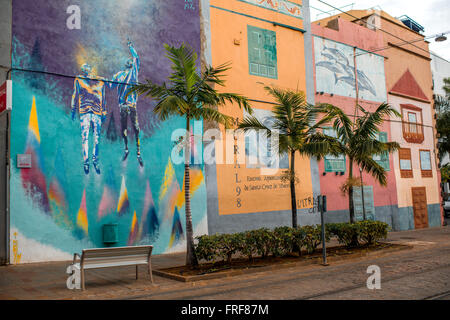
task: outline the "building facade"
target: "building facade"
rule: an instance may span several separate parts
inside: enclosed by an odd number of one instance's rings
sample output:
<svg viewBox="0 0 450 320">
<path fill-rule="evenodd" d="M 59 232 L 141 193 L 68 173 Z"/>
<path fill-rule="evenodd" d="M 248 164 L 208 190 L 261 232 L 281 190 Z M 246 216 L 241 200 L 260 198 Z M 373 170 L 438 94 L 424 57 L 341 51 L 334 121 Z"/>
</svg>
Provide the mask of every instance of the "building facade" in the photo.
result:
<svg viewBox="0 0 450 320">
<path fill-rule="evenodd" d="M 311 58 L 311 51 L 304 48 L 311 46 L 309 28 L 309 13 L 307 1 L 265 1 L 243 0 L 221 1 L 211 0 L 210 5 L 211 37 L 211 65 L 233 62 L 226 78 L 226 91 L 242 94 L 249 98 L 254 111 L 254 116 L 264 123 L 270 123 L 274 99 L 264 90 L 264 86 L 274 86 L 286 89 L 308 91 L 306 79 Z M 217 155 L 216 164 L 207 166 L 208 196 L 208 214 L 209 232 L 233 232 L 264 227 L 272 227 L 291 224 L 291 208 L 289 184 L 281 180 L 282 173 L 289 167 L 289 160 L 287 156 L 279 158 L 279 166 L 274 167 L 269 164 L 257 162 L 258 152 L 251 140 L 256 141 L 257 137 L 240 135 L 227 137 L 224 128 L 218 128 L 224 140 L 214 142 L 214 147 Z M 313 179 L 316 163 L 306 158 L 298 158 L 295 167 L 301 181 L 296 187 L 299 220 L 301 224 L 319 223 L 320 219 L 318 214 L 308 213 L 313 206 L 313 197 L 320 192 L 318 180 Z M 246 116 L 243 110 L 227 104 L 221 111 L 240 121 Z M 228 156 L 231 162 L 225 161 Z"/>
<path fill-rule="evenodd" d="M 397 141 L 402 148 L 397 152 L 393 153 L 393 169 L 395 174 L 398 204 L 398 216 L 393 222 L 394 229 L 401 230 L 441 225 L 443 220 L 442 201 L 440 191 L 440 171 L 438 170 L 437 143 L 435 125 L 435 111 L 433 107 L 433 82 L 430 63 L 431 59 L 428 44 L 423 35 L 409 28 L 401 21 L 380 10 L 351 10 L 345 13 L 314 22 L 324 26 L 337 17 L 373 30 L 382 37 L 382 45 L 369 51 L 377 52 L 385 55 L 385 72 L 387 96 L 387 100 L 401 115 L 401 119 L 390 119 L 392 141 Z"/>
<path fill-rule="evenodd" d="M 402 119 L 391 119 L 382 125 L 379 140 L 398 141 L 402 147 L 400 152 L 376 158 L 387 169 L 388 187 L 381 187 L 367 174 L 362 175 L 364 189 L 354 191 L 357 218 L 365 212 L 369 218 L 387 222 L 396 230 L 436 226 L 441 223 L 434 135 L 434 114 L 432 109 L 431 74 L 426 42 L 417 44 L 421 49 L 400 46 L 367 24 L 393 24 L 391 32 L 403 37 L 409 31 L 382 13 L 360 15 L 357 23 L 334 17 L 311 26 L 308 0 L 228 0 L 201 0 L 167 1 L 145 0 L 116 1 L 106 0 L 68 2 L 56 0 L 1 0 L 9 10 L 2 11 L 2 23 L 6 31 L 1 39 L 2 77 L 12 81 L 12 110 L 0 115 L 4 138 L 0 144 L 0 153 L 6 153 L 7 164 L 1 163 L 0 208 L 0 263 L 21 263 L 72 259 L 72 254 L 85 248 L 153 244 L 155 254 L 185 251 L 184 165 L 174 160 L 183 157 L 176 145 L 176 130 L 186 127 L 183 118 L 175 118 L 162 122 L 153 113 L 155 101 L 141 97 L 123 95 L 130 84 L 148 79 L 158 83 L 165 82 L 172 69 L 164 51 L 164 44 L 177 46 L 187 42 L 199 55 L 198 69 L 232 62 L 223 91 L 238 93 L 249 98 L 256 118 L 270 125 L 274 100 L 263 88 L 269 86 L 304 91 L 308 103 L 329 102 L 354 115 L 356 100 L 370 112 L 387 100 L 403 115 Z M 263 227 L 291 225 L 291 203 L 288 183 L 283 182 L 282 175 L 289 166 L 289 158 L 281 156 L 276 163 L 259 161 L 259 154 L 269 152 L 253 147 L 260 137 L 230 132 L 212 122 L 192 121 L 191 202 L 195 235 L 236 232 Z M 295 168 L 300 181 L 296 186 L 298 221 L 301 225 L 321 223 L 315 200 L 318 194 L 328 195 L 327 221 L 348 221 L 348 200 L 338 190 L 347 175 L 348 165 L 342 157 L 328 157 L 323 161 L 297 157 Z M 248 114 L 232 104 L 219 108 L 238 122 Z M 375 50 L 392 43 L 396 53 Z M 206 155 L 212 155 L 213 162 L 205 162 Z"/>
<path fill-rule="evenodd" d="M 315 95 L 316 103 L 329 103 L 339 107 L 352 119 L 363 115 L 355 107 L 357 103 L 370 112 L 375 111 L 378 106 L 387 100 L 385 70 L 385 56 L 375 53 L 371 53 L 372 50 L 381 46 L 383 42 L 381 35 L 374 31 L 342 19 L 337 18 L 328 22 L 326 26 L 312 24 L 312 32 L 314 36 Z M 354 165 L 353 169 L 354 177 L 361 181 L 364 187 L 354 187 L 354 200 L 356 220 L 362 220 L 365 214 L 366 218 L 383 221 L 393 226 L 398 213 L 396 183 L 394 172 L 394 160 L 392 155 L 385 155 L 376 157 L 376 161 L 387 171 L 387 186 L 382 186 L 370 175 L 364 172 L 360 173 L 359 167 Z M 343 155 L 339 157 L 327 156 L 319 164 L 319 174 L 321 193 L 327 195 L 328 210 L 327 221 L 340 222 L 349 220 L 349 207 L 348 194 L 344 194 L 339 188 L 347 181 L 349 170 L 348 159 Z M 379 137 L 380 141 L 393 141 L 390 123 L 386 120 L 381 127 Z M 326 134 L 333 134 L 331 127 L 325 130 Z"/>
</svg>

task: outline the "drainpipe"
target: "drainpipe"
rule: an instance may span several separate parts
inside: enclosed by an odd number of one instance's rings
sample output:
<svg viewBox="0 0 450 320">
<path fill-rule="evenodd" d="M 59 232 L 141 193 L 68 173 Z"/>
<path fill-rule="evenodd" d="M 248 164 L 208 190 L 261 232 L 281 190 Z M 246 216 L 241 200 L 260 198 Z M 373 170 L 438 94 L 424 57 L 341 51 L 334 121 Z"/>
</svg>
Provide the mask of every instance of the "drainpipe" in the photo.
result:
<svg viewBox="0 0 450 320">
<path fill-rule="evenodd" d="M 309 104 L 315 105 L 315 93 L 314 72 L 313 59 L 314 61 L 313 53 L 312 32 L 310 14 L 310 9 L 309 0 L 303 0 L 302 4 L 303 10 L 303 28 L 307 31 L 303 33 L 304 45 L 305 72 L 306 88 L 306 99 Z M 317 158 L 311 157 L 310 159 L 310 163 L 312 182 L 312 191 L 314 199 L 321 194 L 320 179 L 318 162 Z"/>
</svg>

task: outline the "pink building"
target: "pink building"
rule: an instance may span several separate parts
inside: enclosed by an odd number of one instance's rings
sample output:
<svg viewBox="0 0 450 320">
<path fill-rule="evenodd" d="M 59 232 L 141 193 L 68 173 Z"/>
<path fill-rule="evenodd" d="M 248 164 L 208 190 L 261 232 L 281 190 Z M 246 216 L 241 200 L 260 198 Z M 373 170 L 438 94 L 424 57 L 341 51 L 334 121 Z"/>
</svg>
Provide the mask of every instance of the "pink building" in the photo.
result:
<svg viewBox="0 0 450 320">
<path fill-rule="evenodd" d="M 367 110 L 372 112 L 382 103 L 387 101 L 387 96 L 385 72 L 385 57 L 377 53 L 369 53 L 375 49 L 383 46 L 383 40 L 380 34 L 372 30 L 338 18 L 328 22 L 327 26 L 312 24 L 313 42 L 313 48 L 315 96 L 315 103 L 329 103 L 339 107 L 349 116 L 360 116 L 355 109 L 356 101 Z M 364 188 L 363 198 L 361 194 L 361 187 L 354 187 L 354 193 L 355 215 L 358 220 L 363 218 L 363 212 L 367 218 L 386 222 L 393 226 L 398 212 L 398 204 L 394 166 L 394 160 L 392 155 L 374 158 L 387 170 L 387 186 L 382 186 L 369 174 L 363 172 L 362 177 Z M 321 194 L 327 195 L 329 216 L 328 221 L 349 221 L 348 202 L 348 195 L 344 195 L 340 189 L 348 177 L 349 164 L 345 157 L 334 157 L 328 156 L 318 164 Z M 379 139 L 385 141 L 392 141 L 391 123 L 386 120 L 380 129 Z M 361 179 L 359 167 L 355 166 L 353 170 L 354 177 Z M 331 129 L 325 129 L 327 134 L 334 134 Z M 356 80 L 358 84 L 358 94 L 356 90 Z M 361 199 L 364 198 L 364 207 Z"/>
</svg>

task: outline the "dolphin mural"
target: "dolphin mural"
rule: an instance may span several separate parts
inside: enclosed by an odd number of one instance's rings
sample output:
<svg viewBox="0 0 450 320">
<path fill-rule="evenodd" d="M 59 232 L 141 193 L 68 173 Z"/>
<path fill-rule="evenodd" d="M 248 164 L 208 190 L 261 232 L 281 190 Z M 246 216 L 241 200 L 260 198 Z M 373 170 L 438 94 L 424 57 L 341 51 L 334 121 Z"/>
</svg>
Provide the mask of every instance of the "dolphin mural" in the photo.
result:
<svg viewBox="0 0 450 320">
<path fill-rule="evenodd" d="M 316 62 L 315 66 L 327 69 L 334 74 L 335 86 L 339 83 L 344 83 L 354 88 L 355 86 L 355 69 L 354 64 L 351 64 L 349 60 L 341 50 L 334 48 L 324 46 L 320 54 L 320 60 Z M 359 91 L 366 91 L 376 97 L 377 93 L 374 85 L 367 75 L 363 71 L 357 70 L 358 87 Z"/>
</svg>

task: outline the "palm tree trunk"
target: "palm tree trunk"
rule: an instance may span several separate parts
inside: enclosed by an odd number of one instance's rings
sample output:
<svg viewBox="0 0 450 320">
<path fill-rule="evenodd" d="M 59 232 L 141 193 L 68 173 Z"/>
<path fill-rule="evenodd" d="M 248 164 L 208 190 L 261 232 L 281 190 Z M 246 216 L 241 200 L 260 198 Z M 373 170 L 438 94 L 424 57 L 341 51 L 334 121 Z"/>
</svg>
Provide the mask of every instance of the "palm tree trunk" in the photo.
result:
<svg viewBox="0 0 450 320">
<path fill-rule="evenodd" d="M 291 200 L 292 220 L 292 227 L 295 228 L 297 227 L 297 207 L 296 203 L 295 182 L 295 151 L 291 151 L 291 155 L 290 182 L 290 186 Z"/>
<path fill-rule="evenodd" d="M 186 261 L 186 265 L 189 266 L 194 267 L 198 265 L 198 261 L 195 252 L 194 248 L 193 231 L 191 210 L 190 203 L 190 120 L 187 115 L 187 122 L 186 126 L 187 134 L 186 132 L 185 159 L 185 179 L 184 183 L 185 199 L 185 205 L 186 227 L 186 240 L 187 246 Z"/>
<path fill-rule="evenodd" d="M 353 187 L 351 183 L 352 183 L 353 175 L 353 162 L 352 158 L 349 158 L 349 184 L 350 182 L 349 191 L 349 209 L 350 219 L 350 223 L 354 223 L 355 222 L 354 211 L 353 192 Z"/>
<path fill-rule="evenodd" d="M 350 223 L 355 223 L 354 200 L 353 202 L 353 160 L 351 157 L 349 160 L 349 180 L 350 184 L 349 191 L 349 205 L 350 219 Z M 358 245 L 358 235 L 357 233 L 353 233 L 352 238 L 350 245 L 352 247 L 357 247 Z"/>
</svg>

